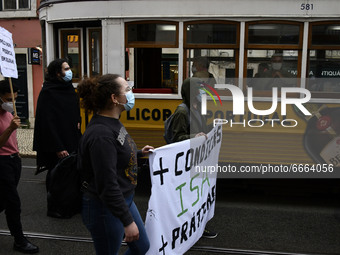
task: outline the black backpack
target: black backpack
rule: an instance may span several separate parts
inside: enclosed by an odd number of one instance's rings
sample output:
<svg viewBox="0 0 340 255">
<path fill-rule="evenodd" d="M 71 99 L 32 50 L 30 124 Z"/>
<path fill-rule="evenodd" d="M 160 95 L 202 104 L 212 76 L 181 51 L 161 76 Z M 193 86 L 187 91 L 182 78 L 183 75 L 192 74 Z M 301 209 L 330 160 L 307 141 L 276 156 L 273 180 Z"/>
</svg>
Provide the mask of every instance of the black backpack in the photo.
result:
<svg viewBox="0 0 340 255">
<path fill-rule="evenodd" d="M 56 208 L 58 213 L 64 218 L 69 218 L 81 211 L 82 192 L 81 191 L 81 178 L 79 170 L 77 168 L 77 154 L 73 153 L 68 156 L 60 160 L 56 166 L 50 171 L 48 179 L 48 194 L 47 196 L 48 202 L 53 204 Z"/>
<path fill-rule="evenodd" d="M 163 136 L 167 144 L 173 143 L 174 142 L 173 139 L 173 118 L 174 114 L 173 114 L 167 118 L 164 122 L 164 134 Z M 190 113 L 189 109 L 185 103 L 182 103 L 176 108 L 180 107 L 184 108 L 186 111 L 188 116 L 187 117 L 188 125 L 189 127 L 190 121 Z"/>
</svg>

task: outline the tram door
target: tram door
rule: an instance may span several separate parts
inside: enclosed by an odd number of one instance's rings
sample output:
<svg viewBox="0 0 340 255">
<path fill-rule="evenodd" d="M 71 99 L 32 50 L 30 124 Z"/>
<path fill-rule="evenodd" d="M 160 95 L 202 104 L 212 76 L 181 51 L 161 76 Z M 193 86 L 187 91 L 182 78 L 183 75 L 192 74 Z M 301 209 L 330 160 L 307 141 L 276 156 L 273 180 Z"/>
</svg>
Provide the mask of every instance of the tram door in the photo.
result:
<svg viewBox="0 0 340 255">
<path fill-rule="evenodd" d="M 18 92 L 18 96 L 16 102 L 16 107 L 18 116 L 20 117 L 22 121 L 24 121 L 28 119 L 28 99 L 27 78 L 27 64 L 26 55 L 24 54 L 16 54 L 16 61 L 18 72 L 18 79 L 12 79 L 13 84 L 17 86 L 19 90 Z"/>
<path fill-rule="evenodd" d="M 136 60 L 135 62 L 137 66 L 135 66 L 135 70 L 137 70 L 135 79 L 137 82 L 137 87 L 138 89 L 138 84 L 143 85 L 144 88 L 160 88 L 160 84 L 162 83 L 161 67 L 162 55 L 162 48 L 137 48 Z"/>
</svg>

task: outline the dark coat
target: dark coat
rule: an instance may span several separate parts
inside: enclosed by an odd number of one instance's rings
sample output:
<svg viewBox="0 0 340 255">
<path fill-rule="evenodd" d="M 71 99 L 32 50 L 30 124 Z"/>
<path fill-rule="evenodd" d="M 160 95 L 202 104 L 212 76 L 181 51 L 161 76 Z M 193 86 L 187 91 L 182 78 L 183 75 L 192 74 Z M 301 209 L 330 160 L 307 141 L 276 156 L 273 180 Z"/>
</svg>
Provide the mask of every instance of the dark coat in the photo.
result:
<svg viewBox="0 0 340 255">
<path fill-rule="evenodd" d="M 45 81 L 42 89 L 39 95 L 37 105 L 34 131 L 33 150 L 37 152 L 37 171 L 40 172 L 54 167 L 58 161 L 56 153 L 61 151 L 66 150 L 70 153 L 77 151 L 79 141 L 81 134 L 79 127 L 81 121 L 79 105 L 79 99 L 71 82 L 67 83 L 62 81 L 56 80 L 58 81 Z"/>
<path fill-rule="evenodd" d="M 181 93 L 183 101 L 187 106 L 190 110 L 189 116 L 186 110 L 182 107 L 178 107 L 174 113 L 173 120 L 173 138 L 174 142 L 177 142 L 192 138 L 198 133 L 202 132 L 207 134 L 209 132 L 209 128 L 206 123 L 206 117 L 200 114 L 200 105 L 198 102 L 196 110 L 192 105 L 192 102 L 194 102 L 196 97 L 199 93 L 200 84 L 202 81 L 197 78 L 189 78 L 184 81 L 182 85 Z M 188 122 L 188 117 L 190 118 Z"/>
</svg>

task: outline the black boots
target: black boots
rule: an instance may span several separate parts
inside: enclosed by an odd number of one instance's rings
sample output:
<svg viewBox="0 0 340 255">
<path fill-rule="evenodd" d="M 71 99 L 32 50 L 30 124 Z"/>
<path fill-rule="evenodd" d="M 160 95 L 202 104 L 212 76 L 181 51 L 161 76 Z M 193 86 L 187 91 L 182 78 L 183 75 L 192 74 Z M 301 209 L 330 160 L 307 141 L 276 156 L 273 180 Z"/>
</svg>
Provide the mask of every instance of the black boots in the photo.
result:
<svg viewBox="0 0 340 255">
<path fill-rule="evenodd" d="M 24 237 L 22 238 L 19 239 L 21 240 L 15 240 L 13 247 L 13 249 L 22 253 L 31 254 L 37 253 L 39 252 L 39 248 L 30 242 Z"/>
</svg>

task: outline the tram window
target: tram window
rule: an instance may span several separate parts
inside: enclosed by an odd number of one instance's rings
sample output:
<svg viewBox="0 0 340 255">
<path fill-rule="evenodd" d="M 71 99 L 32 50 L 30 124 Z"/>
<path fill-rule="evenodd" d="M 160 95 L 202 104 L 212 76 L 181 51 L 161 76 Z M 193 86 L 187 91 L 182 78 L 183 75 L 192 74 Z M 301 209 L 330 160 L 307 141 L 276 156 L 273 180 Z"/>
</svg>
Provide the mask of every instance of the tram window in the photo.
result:
<svg viewBox="0 0 340 255">
<path fill-rule="evenodd" d="M 231 49 L 186 49 L 186 71 L 185 78 L 192 77 L 206 78 L 210 78 L 209 82 L 212 86 L 217 83 L 223 84 L 221 83 L 235 84 L 235 79 L 236 75 L 235 68 L 236 64 L 235 55 L 235 50 Z"/>
<path fill-rule="evenodd" d="M 126 78 L 134 83 L 134 92 L 149 93 L 178 93 L 178 57 L 179 51 L 175 48 L 128 48 L 127 50 L 128 60 L 126 74 Z"/>
<path fill-rule="evenodd" d="M 317 45 L 325 45 L 329 46 L 330 45 L 334 45 L 339 46 L 340 44 L 340 24 L 323 24 L 321 25 L 316 25 L 312 26 L 312 45 L 316 46 Z"/>
<path fill-rule="evenodd" d="M 300 25 L 286 24 L 266 23 L 268 24 L 250 24 L 248 28 L 248 44 L 282 44 L 291 45 L 289 44 L 295 45 L 299 44 L 300 38 Z"/>
<path fill-rule="evenodd" d="M 67 59 L 73 73 L 73 81 L 77 82 L 82 77 L 81 66 L 81 39 L 80 41 L 81 35 L 81 31 L 82 30 L 79 29 L 75 30 L 61 30 L 61 58 L 63 58 Z"/>
<path fill-rule="evenodd" d="M 256 96 L 269 96 L 273 87 L 293 87 L 300 86 L 299 82 L 300 72 L 302 45 L 303 23 L 299 22 L 281 21 L 259 21 L 246 23 L 246 39 L 245 43 L 246 47 L 244 79 L 247 78 L 243 85 L 253 88 Z"/>
<path fill-rule="evenodd" d="M 235 24 L 213 23 L 195 23 L 186 25 L 186 44 L 207 44 L 211 45 L 216 44 L 236 44 L 237 40 L 237 27 Z"/>
<path fill-rule="evenodd" d="M 313 92 L 340 92 L 340 49 L 338 50 L 309 50 L 309 57 L 310 61 L 309 64 L 308 77 L 309 77 L 307 85 L 309 90 Z"/>
<path fill-rule="evenodd" d="M 102 36 L 101 29 L 89 29 L 89 61 L 90 69 L 89 67 L 90 73 L 90 77 L 103 74 L 102 73 Z"/>
<path fill-rule="evenodd" d="M 148 23 L 127 23 L 127 47 L 133 47 L 147 45 L 162 45 L 177 46 L 177 35 L 178 37 L 177 30 L 177 24 L 168 22 L 164 23 L 159 23 L 152 22 Z"/>
<path fill-rule="evenodd" d="M 236 84 L 237 64 L 237 60 L 239 44 L 239 25 L 237 22 L 221 21 L 192 21 L 184 23 L 184 57 L 185 61 L 184 70 L 184 79 L 191 77 L 208 78 L 210 79 L 205 81 L 213 85 L 217 83 L 223 83 Z"/>
<path fill-rule="evenodd" d="M 291 87 L 297 85 L 298 63 L 298 50 L 272 50 L 268 49 L 266 50 L 247 50 L 247 85 L 253 87 L 254 90 L 272 90 L 272 87 Z"/>
<path fill-rule="evenodd" d="M 317 97 L 335 97 L 336 93 L 340 93 L 340 23 L 328 22 L 316 22 L 310 24 L 310 31 L 311 31 L 309 43 L 309 60 L 307 74 L 307 88 Z"/>
<path fill-rule="evenodd" d="M 126 35 L 126 56 L 127 60 L 125 64 L 126 68 L 126 79 L 134 83 L 134 92 L 149 93 L 178 93 L 178 58 L 179 54 L 178 43 L 178 22 L 158 21 L 147 21 L 145 22 L 132 22 L 126 23 L 125 29 Z"/>
</svg>

